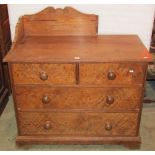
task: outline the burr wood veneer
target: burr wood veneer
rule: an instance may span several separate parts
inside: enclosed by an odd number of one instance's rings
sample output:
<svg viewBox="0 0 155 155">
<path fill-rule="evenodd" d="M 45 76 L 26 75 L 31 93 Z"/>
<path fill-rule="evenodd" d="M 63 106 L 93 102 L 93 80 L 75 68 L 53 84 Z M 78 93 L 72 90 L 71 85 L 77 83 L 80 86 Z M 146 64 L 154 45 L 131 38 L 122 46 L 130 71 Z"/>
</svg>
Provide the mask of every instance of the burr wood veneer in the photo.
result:
<svg viewBox="0 0 155 155">
<path fill-rule="evenodd" d="M 61 9 L 48 8 L 34 15 L 28 15 L 21 17 L 17 25 L 15 39 L 11 50 L 4 60 L 9 62 L 10 74 L 12 81 L 13 95 L 16 114 L 18 131 L 17 143 L 49 143 L 53 144 L 57 143 L 62 144 L 98 144 L 109 143 L 122 144 L 130 146 L 137 146 L 140 142 L 139 131 L 143 97 L 144 85 L 146 75 L 147 63 L 153 60 L 150 55 L 140 40 L 137 35 L 97 35 L 98 20 L 98 16 L 81 13 L 72 8 Z"/>
</svg>

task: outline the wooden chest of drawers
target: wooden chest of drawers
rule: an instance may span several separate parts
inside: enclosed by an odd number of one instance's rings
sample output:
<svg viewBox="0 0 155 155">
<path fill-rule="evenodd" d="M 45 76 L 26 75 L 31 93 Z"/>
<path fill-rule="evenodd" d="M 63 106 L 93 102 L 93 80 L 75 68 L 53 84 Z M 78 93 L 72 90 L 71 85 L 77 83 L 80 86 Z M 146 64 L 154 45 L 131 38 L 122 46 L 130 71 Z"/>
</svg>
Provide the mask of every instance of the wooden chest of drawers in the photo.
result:
<svg viewBox="0 0 155 155">
<path fill-rule="evenodd" d="M 128 145 L 135 145 L 140 143 L 139 131 L 145 78 L 147 68 L 147 64 L 152 58 L 137 36 L 133 35 L 109 35 L 105 36 L 99 35 L 90 36 L 86 35 L 76 36 L 53 36 L 29 35 L 22 37 L 21 32 L 16 34 L 17 40 L 12 49 L 4 60 L 9 62 L 10 70 L 10 74 L 12 78 L 12 85 L 18 129 L 17 143 L 58 143 L 85 144 L 114 143 Z M 30 17 L 33 24 L 34 19 L 41 17 L 41 12 L 39 15 Z M 28 23 L 24 25 L 28 30 L 33 32 L 30 28 L 30 21 L 28 29 Z M 21 30 L 21 24 L 18 24 L 17 31 Z M 38 27 L 38 33 L 41 31 Z M 26 22 L 27 16 L 24 19 Z"/>
</svg>

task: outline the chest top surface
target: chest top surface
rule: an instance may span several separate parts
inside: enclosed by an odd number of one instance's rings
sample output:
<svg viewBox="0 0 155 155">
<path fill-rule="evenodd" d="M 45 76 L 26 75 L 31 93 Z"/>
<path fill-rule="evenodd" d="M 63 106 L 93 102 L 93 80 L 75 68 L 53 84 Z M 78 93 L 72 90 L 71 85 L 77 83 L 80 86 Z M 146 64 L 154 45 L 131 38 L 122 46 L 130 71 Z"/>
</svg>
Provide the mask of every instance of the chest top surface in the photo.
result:
<svg viewBox="0 0 155 155">
<path fill-rule="evenodd" d="M 151 61 L 151 56 L 145 47 L 141 42 L 139 38 L 135 35 L 98 35 L 96 36 L 55 36 L 51 37 L 47 36 L 35 36 L 27 37 L 20 43 L 16 44 L 14 48 L 10 51 L 8 55 L 6 56 L 5 61 L 12 62 L 69 62 L 100 62 L 123 61 Z"/>
</svg>

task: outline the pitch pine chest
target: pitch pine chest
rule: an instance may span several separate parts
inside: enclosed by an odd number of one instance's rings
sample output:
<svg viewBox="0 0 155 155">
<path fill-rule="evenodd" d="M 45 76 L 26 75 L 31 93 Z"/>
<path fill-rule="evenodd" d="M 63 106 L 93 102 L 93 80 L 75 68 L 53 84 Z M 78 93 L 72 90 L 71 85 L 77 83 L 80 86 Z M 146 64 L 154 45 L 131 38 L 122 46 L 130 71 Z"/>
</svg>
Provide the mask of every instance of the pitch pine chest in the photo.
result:
<svg viewBox="0 0 155 155">
<path fill-rule="evenodd" d="M 143 99 L 144 85 L 148 62 L 152 61 L 150 54 L 136 35 L 97 35 L 98 21 L 98 16 L 81 13 L 74 9 L 69 7 L 62 9 L 55 9 L 50 7 L 38 13 L 31 15 L 26 15 L 20 18 L 16 28 L 16 33 L 13 45 L 10 51 L 4 60 L 9 63 L 10 72 L 17 123 L 18 130 L 17 143 L 33 143 L 88 144 L 94 144 L 111 143 L 122 144 L 130 146 L 134 146 L 140 143 L 140 138 L 139 133 L 141 114 Z"/>
</svg>

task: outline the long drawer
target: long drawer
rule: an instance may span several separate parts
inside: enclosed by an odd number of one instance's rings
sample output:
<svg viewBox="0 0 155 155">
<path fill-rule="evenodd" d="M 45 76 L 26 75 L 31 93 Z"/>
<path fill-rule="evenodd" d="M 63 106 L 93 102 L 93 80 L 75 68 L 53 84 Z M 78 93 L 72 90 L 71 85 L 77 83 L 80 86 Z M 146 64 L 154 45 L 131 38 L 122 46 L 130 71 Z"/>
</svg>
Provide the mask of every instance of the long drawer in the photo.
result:
<svg viewBox="0 0 155 155">
<path fill-rule="evenodd" d="M 15 89 L 16 101 L 18 109 L 25 110 L 40 110 L 67 109 L 65 110 L 74 109 L 99 110 L 105 110 L 109 111 L 118 110 L 125 110 L 123 111 L 139 109 L 141 96 L 142 92 L 142 87 L 140 86 L 134 87 L 106 88 L 80 87 L 61 87 L 37 86 L 16 86 Z"/>
<path fill-rule="evenodd" d="M 76 82 L 76 65 L 74 64 L 12 64 L 12 72 L 13 76 L 14 84 L 43 84 L 60 85 L 66 85 L 75 84 Z"/>
<path fill-rule="evenodd" d="M 136 136 L 137 132 L 137 125 L 138 113 L 81 113 L 83 112 L 77 113 L 68 113 L 58 112 L 48 113 L 46 112 L 42 113 L 32 112 L 20 112 L 18 113 L 19 123 L 19 127 L 20 135 L 54 135 L 67 136 L 71 135 L 78 136 Z"/>
<path fill-rule="evenodd" d="M 82 63 L 79 68 L 80 68 L 79 74 L 80 78 L 80 84 L 89 85 L 109 85 L 120 84 L 118 85 L 127 84 L 142 84 L 144 80 L 145 72 L 145 68 L 146 70 L 145 64 L 141 63 L 100 63 L 92 64 L 94 63 L 88 64 Z"/>
</svg>

